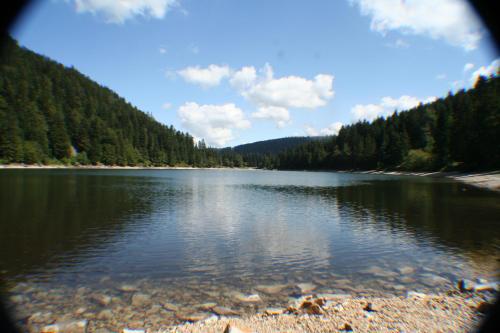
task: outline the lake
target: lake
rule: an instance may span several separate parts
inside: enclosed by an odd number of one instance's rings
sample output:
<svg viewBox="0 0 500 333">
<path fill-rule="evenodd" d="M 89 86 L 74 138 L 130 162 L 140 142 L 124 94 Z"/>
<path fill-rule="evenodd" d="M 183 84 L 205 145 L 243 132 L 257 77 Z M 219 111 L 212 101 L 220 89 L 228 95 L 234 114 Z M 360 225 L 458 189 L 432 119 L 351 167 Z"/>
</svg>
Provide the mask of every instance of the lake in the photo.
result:
<svg viewBox="0 0 500 333">
<path fill-rule="evenodd" d="M 111 305 L 128 306 L 131 293 L 137 290 L 147 295 L 151 304 L 170 303 L 191 309 L 208 301 L 250 314 L 268 306 L 282 306 L 291 297 L 310 292 L 360 295 L 405 295 L 408 291 L 437 292 L 452 289 L 459 278 L 498 280 L 500 253 L 500 196 L 494 192 L 477 189 L 443 178 L 320 172 L 295 172 L 248 170 L 0 170 L 0 273 L 4 290 L 10 292 L 19 312 L 49 311 L 59 313 L 75 311 L 82 306 L 95 312 L 101 307 L 94 294 L 107 295 L 113 299 Z M 257 293 L 262 301 L 247 299 L 247 295 Z"/>
</svg>

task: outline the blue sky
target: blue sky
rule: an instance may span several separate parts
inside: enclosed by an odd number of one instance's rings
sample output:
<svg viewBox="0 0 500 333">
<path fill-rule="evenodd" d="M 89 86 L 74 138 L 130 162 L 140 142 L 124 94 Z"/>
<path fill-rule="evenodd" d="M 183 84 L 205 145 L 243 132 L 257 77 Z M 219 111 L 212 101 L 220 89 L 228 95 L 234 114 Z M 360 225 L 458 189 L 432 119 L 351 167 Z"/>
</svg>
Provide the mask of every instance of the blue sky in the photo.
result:
<svg viewBox="0 0 500 333">
<path fill-rule="evenodd" d="M 38 2 L 31 6 L 12 30 L 12 34 L 22 45 L 68 66 L 72 66 L 99 83 L 110 88 L 145 112 L 151 113 L 158 121 L 188 132 L 214 146 L 232 146 L 243 143 L 286 136 L 335 134 L 341 126 L 362 119 L 368 120 L 446 95 L 448 91 L 470 86 L 476 75 L 492 73 L 499 65 L 487 33 L 463 0 L 317 0 L 313 1 L 155 0 L 53 0 Z"/>
</svg>

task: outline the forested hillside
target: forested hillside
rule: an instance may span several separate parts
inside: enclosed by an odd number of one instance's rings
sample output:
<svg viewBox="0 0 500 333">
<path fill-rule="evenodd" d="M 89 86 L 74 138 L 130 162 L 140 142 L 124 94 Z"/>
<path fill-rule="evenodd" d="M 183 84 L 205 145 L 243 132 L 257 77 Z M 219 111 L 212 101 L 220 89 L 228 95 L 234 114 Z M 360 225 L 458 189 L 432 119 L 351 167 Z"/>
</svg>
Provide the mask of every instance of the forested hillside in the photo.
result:
<svg viewBox="0 0 500 333">
<path fill-rule="evenodd" d="M 261 141 L 235 146 L 233 149 L 235 152 L 245 154 L 277 154 L 286 150 L 294 148 L 305 143 L 317 140 L 325 139 L 326 137 L 306 137 L 288 137 Z"/>
<path fill-rule="evenodd" d="M 103 87 L 83 75 L 73 68 L 68 68 L 47 58 L 19 46 L 15 40 L 9 38 L 4 46 L 0 66 L 0 163 L 55 163 L 125 165 L 146 165 L 241 166 L 241 155 L 222 153 L 214 149 L 206 148 L 204 144 L 195 145 L 191 136 L 159 123 L 150 116 L 136 108 L 108 88 Z"/>
<path fill-rule="evenodd" d="M 380 118 L 371 123 L 361 122 L 343 127 L 337 135 L 328 140 L 307 143 L 298 147 L 273 156 L 268 160 L 269 167 L 283 169 L 391 169 L 414 170 L 488 170 L 500 168 L 500 79 L 497 75 L 489 78 L 480 77 L 473 88 L 467 91 L 462 90 L 426 105 L 421 105 L 405 112 L 395 113 L 386 119 Z"/>
</svg>

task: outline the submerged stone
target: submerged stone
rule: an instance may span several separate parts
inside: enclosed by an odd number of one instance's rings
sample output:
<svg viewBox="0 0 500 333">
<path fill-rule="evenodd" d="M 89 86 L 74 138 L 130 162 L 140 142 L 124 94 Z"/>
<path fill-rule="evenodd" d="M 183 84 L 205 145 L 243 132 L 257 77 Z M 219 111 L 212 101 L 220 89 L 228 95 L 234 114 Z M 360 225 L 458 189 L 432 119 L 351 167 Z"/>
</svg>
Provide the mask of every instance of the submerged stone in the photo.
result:
<svg viewBox="0 0 500 333">
<path fill-rule="evenodd" d="M 113 318 L 113 314 L 111 310 L 107 309 L 105 309 L 98 313 L 97 318 L 97 319 L 102 320 L 109 320 Z"/>
<path fill-rule="evenodd" d="M 43 327 L 40 331 L 40 333 L 63 333 L 61 332 L 68 333 L 86 333 L 88 324 L 87 320 L 81 320 L 77 321 L 72 321 L 58 322 L 52 325 L 48 325 Z"/>
<path fill-rule="evenodd" d="M 201 312 L 197 312 L 199 313 L 177 313 L 175 314 L 176 318 L 177 318 L 183 321 L 194 322 L 201 321 L 207 319 L 209 316 L 209 314 Z"/>
<path fill-rule="evenodd" d="M 287 285 L 281 284 L 278 284 L 274 285 L 260 285 L 254 288 L 257 290 L 262 292 L 266 294 L 275 294 L 280 293 L 283 289 L 287 288 Z"/>
<path fill-rule="evenodd" d="M 461 292 L 472 291 L 474 288 L 474 282 L 471 281 L 466 279 L 462 279 L 457 282 L 457 287 Z"/>
<path fill-rule="evenodd" d="M 485 291 L 493 291 L 498 290 L 500 284 L 492 282 L 494 283 L 492 283 L 476 284 L 473 289 L 478 292 Z"/>
<path fill-rule="evenodd" d="M 201 309 L 202 310 L 206 310 L 206 311 L 210 310 L 216 306 L 217 306 L 217 303 L 209 302 L 210 303 L 206 303 L 200 304 L 194 307 Z"/>
<path fill-rule="evenodd" d="M 171 311 L 175 312 L 179 311 L 180 307 L 178 305 L 171 303 L 166 302 L 162 303 L 163 308 L 169 311 Z"/>
<path fill-rule="evenodd" d="M 108 306 L 112 300 L 111 297 L 103 294 L 92 295 L 92 300 L 93 300 L 97 303 L 102 306 Z"/>
<path fill-rule="evenodd" d="M 304 294 L 309 293 L 316 289 L 316 285 L 315 285 L 311 283 L 298 283 L 297 286 L 303 295 Z"/>
<path fill-rule="evenodd" d="M 257 294 L 246 295 L 241 293 L 235 293 L 234 296 L 234 298 L 241 302 L 250 303 L 262 302 L 262 301 L 261 297 Z"/>
<path fill-rule="evenodd" d="M 439 285 L 443 285 L 449 283 L 449 280 L 440 276 L 432 274 L 427 274 L 422 276 L 421 281 L 424 284 L 430 287 L 433 287 Z"/>
<path fill-rule="evenodd" d="M 240 313 L 232 309 L 225 307 L 215 306 L 217 307 L 212 308 L 212 311 L 218 315 L 223 316 L 230 316 L 239 315 Z"/>
<path fill-rule="evenodd" d="M 123 292 L 133 292 L 138 290 L 138 288 L 136 286 L 128 284 L 124 284 L 119 287 L 118 286 L 118 290 L 122 291 Z"/>
<path fill-rule="evenodd" d="M 402 267 L 398 268 L 398 272 L 402 275 L 407 275 L 412 274 L 416 271 L 415 270 L 413 267 L 407 266 Z"/>
<path fill-rule="evenodd" d="M 145 294 L 140 293 L 136 293 L 132 296 L 131 300 L 131 304 L 136 307 L 143 307 L 149 304 L 150 302 L 150 296 Z"/>
</svg>

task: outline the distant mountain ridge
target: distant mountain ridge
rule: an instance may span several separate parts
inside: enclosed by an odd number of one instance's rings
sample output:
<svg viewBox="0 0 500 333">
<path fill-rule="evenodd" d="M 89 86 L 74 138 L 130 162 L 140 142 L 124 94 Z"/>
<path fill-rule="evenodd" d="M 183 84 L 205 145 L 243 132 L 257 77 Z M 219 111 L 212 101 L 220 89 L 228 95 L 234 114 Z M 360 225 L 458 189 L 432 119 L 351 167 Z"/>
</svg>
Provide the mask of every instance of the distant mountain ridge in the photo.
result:
<svg viewBox="0 0 500 333">
<path fill-rule="evenodd" d="M 241 154 L 277 154 L 283 152 L 288 149 L 292 149 L 309 142 L 314 141 L 327 139 L 328 137 L 324 136 L 312 137 L 303 136 L 301 137 L 288 137 L 266 140 L 259 141 L 251 143 L 239 145 L 232 148 L 234 151 Z"/>
</svg>

